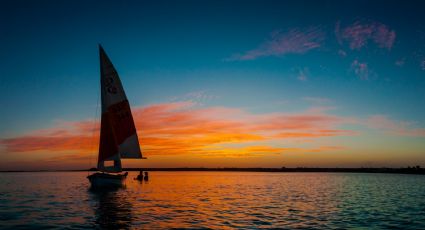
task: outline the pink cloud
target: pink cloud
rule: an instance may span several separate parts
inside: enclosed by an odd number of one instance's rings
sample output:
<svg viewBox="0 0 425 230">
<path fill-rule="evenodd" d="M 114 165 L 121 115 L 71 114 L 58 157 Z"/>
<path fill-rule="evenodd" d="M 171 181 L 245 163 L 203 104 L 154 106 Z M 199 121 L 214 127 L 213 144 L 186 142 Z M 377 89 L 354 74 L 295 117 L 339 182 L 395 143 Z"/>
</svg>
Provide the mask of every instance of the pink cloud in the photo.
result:
<svg viewBox="0 0 425 230">
<path fill-rule="evenodd" d="M 369 78 L 370 71 L 369 70 L 367 63 L 365 63 L 359 62 L 357 59 L 353 61 L 351 65 L 351 70 L 362 80 L 368 80 Z"/>
<path fill-rule="evenodd" d="M 411 128 L 412 124 L 411 122 L 400 121 L 396 121 L 392 120 L 386 116 L 382 115 L 373 115 L 375 116 L 370 116 L 366 121 L 365 123 L 368 127 L 381 130 L 385 132 L 393 135 L 408 136 L 418 136 L 425 137 L 425 129 L 423 128 Z"/>
<path fill-rule="evenodd" d="M 316 27 L 312 27 L 305 30 L 296 29 L 292 29 L 286 32 L 278 31 L 274 31 L 269 39 L 261 44 L 255 49 L 247 51 L 241 54 L 236 54 L 225 60 L 233 61 L 234 60 L 253 60 L 261 57 L 272 56 L 282 56 L 288 54 L 303 54 L 311 50 L 321 47 L 325 38 L 325 34 L 320 28 Z"/>
<path fill-rule="evenodd" d="M 381 48 L 385 48 L 389 50 L 393 47 L 395 41 L 396 35 L 395 31 L 390 29 L 388 26 L 379 22 L 368 22 L 368 23 L 357 21 L 347 27 L 341 28 L 340 22 L 337 22 L 335 29 L 335 33 L 338 41 L 341 45 L 342 44 L 347 41 L 351 50 L 358 50 L 367 45 L 369 41 L 373 42 Z"/>
</svg>

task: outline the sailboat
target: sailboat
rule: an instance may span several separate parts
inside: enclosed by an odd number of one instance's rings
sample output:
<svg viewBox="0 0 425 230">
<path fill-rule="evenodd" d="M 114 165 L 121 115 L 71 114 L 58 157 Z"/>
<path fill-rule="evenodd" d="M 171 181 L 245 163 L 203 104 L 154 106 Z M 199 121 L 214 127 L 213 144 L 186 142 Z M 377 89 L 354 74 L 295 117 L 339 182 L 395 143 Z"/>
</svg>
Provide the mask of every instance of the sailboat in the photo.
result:
<svg viewBox="0 0 425 230">
<path fill-rule="evenodd" d="M 142 156 L 140 148 L 137 134 L 129 103 L 117 72 L 101 45 L 99 45 L 100 67 L 101 103 L 102 113 L 101 118 L 100 139 L 98 155 L 97 172 L 88 176 L 91 185 L 95 187 L 104 186 L 122 186 L 125 182 L 128 173 L 122 173 L 121 159 L 147 159 Z"/>
</svg>

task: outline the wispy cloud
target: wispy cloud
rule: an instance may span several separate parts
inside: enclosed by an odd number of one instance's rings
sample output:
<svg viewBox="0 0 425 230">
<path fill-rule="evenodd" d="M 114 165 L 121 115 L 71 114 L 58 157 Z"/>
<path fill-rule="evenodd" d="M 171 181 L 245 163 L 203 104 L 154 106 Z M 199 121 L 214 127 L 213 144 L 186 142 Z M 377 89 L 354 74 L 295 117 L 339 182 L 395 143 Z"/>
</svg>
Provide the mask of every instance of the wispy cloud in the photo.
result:
<svg viewBox="0 0 425 230">
<path fill-rule="evenodd" d="M 396 66 L 400 67 L 404 66 L 405 62 L 405 58 L 403 58 L 396 60 L 395 63 Z"/>
<path fill-rule="evenodd" d="M 323 129 L 325 130 L 318 130 L 315 132 L 284 132 L 276 134 L 275 136 L 281 138 L 303 138 L 310 137 L 310 138 L 330 136 L 350 136 L 357 135 L 358 133 L 354 131 L 348 130 L 329 130 Z"/>
<path fill-rule="evenodd" d="M 272 32 L 270 38 L 261 44 L 256 48 L 252 50 L 247 51 L 243 53 L 235 54 L 230 57 L 226 59 L 227 61 L 242 60 L 253 60 L 261 57 L 272 56 L 283 56 L 287 54 L 303 54 L 311 50 L 316 49 L 322 46 L 325 38 L 325 34 L 321 28 L 317 27 L 311 27 L 304 30 L 300 29 L 293 29 L 284 32 L 279 30 Z"/>
<path fill-rule="evenodd" d="M 373 115 L 375 116 L 371 116 L 365 121 L 365 125 L 366 125 L 370 128 L 372 128 L 384 131 L 384 132 L 392 135 L 407 136 L 418 136 L 425 137 L 425 129 L 423 128 L 412 128 L 413 123 L 412 122 L 400 121 L 396 121 L 391 119 L 384 115 Z"/>
<path fill-rule="evenodd" d="M 392 120 L 383 115 L 372 116 L 365 119 L 337 116 L 329 113 L 329 108 L 321 106 L 312 108 L 296 113 L 271 113 L 255 114 L 243 109 L 224 107 L 205 107 L 189 101 L 182 101 L 169 103 L 155 104 L 143 107 L 136 107 L 133 112 L 142 150 L 146 156 L 174 156 L 181 155 L 214 158 L 258 157 L 268 155 L 291 153 L 308 153 L 337 151 L 346 150 L 345 146 L 335 146 L 323 145 L 323 138 L 360 135 L 359 131 L 339 128 L 344 124 L 357 125 L 380 131 L 388 135 L 411 136 L 425 136 L 425 128 L 414 128 L 415 123 Z M 58 122 L 54 127 L 33 131 L 21 136 L 0 139 L 0 145 L 8 154 L 29 154 L 46 163 L 55 164 L 65 161 L 74 166 L 84 164 L 97 149 L 99 137 L 98 125 L 89 120 L 70 122 Z M 326 103 L 327 99 L 313 98 L 308 100 Z"/>
<path fill-rule="evenodd" d="M 347 55 L 347 54 L 344 50 L 340 49 L 339 51 L 338 49 L 338 55 L 342 57 L 346 57 Z"/>
<path fill-rule="evenodd" d="M 208 101 L 210 101 L 219 98 L 218 96 L 210 93 L 206 90 L 197 90 L 199 91 L 195 91 L 184 94 L 185 95 L 171 97 L 170 100 L 175 102 L 184 101 L 189 101 L 200 105 Z"/>
<path fill-rule="evenodd" d="M 389 50 L 393 47 L 396 37 L 396 32 L 388 27 L 388 26 L 379 22 L 371 22 L 355 21 L 354 23 L 345 27 L 341 27 L 341 23 L 337 22 L 335 29 L 335 33 L 337 38 L 340 44 L 347 42 L 351 50 L 358 50 L 367 45 L 370 41 L 375 43 L 379 48 L 385 48 Z"/>
<path fill-rule="evenodd" d="M 301 81 L 306 81 L 308 80 L 308 76 L 310 73 L 309 74 L 309 69 L 308 67 L 304 67 L 304 68 L 298 70 L 298 74 L 297 79 Z"/>
<path fill-rule="evenodd" d="M 313 104 L 319 105 L 328 104 L 332 102 L 332 100 L 328 98 L 320 97 L 305 97 L 302 99 Z"/>
<path fill-rule="evenodd" d="M 267 146 L 268 141 L 283 139 L 312 138 L 347 135 L 353 135 L 351 131 L 337 129 L 337 126 L 345 122 L 343 118 L 324 113 L 323 110 L 311 110 L 294 114 L 277 113 L 261 114 L 254 114 L 245 110 L 225 107 L 199 107 L 191 102 L 174 102 L 172 103 L 157 104 L 144 107 L 135 108 L 133 112 L 136 125 L 139 131 L 140 142 L 144 152 L 148 155 L 168 155 L 191 154 L 211 156 L 212 153 L 235 153 L 235 147 L 228 147 L 233 144 L 244 145 L 238 149 L 246 155 L 263 153 L 267 152 L 272 153 L 287 151 L 291 149 L 284 146 Z M 8 152 L 24 152 L 45 151 L 58 152 L 62 151 L 86 153 L 94 150 L 92 146 L 97 146 L 98 138 L 98 131 L 93 132 L 93 121 L 87 121 L 73 122 L 60 122 L 53 128 L 35 131 L 19 137 L 1 139 L 0 144 L 4 146 Z M 261 152 L 257 146 L 262 146 Z M 301 147 L 296 151 L 302 151 Z"/>
<path fill-rule="evenodd" d="M 356 59 L 351 64 L 351 71 L 352 71 L 362 80 L 367 80 L 369 79 L 370 71 L 367 63 L 361 62 Z"/>
</svg>

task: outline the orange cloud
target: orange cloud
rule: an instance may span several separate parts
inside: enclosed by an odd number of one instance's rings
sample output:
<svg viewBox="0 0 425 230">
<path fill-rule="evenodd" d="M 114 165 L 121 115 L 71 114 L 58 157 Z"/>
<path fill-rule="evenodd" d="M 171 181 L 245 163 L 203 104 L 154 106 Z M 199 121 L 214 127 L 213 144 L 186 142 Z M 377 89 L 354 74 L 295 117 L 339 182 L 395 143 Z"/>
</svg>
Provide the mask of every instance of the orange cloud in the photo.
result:
<svg viewBox="0 0 425 230">
<path fill-rule="evenodd" d="M 275 137 L 280 138 L 314 138 L 318 137 L 343 136 L 349 136 L 358 134 L 354 131 L 348 130 L 319 130 L 315 132 L 284 132 L 276 134 Z"/>
<path fill-rule="evenodd" d="M 294 148 L 281 148 L 277 147 L 267 146 L 263 145 L 265 146 L 250 146 L 238 148 L 234 148 L 230 147 L 226 148 L 219 148 L 219 147 L 208 149 L 203 155 L 203 156 L 208 157 L 227 157 L 225 158 L 232 157 L 255 157 L 262 156 L 266 154 L 278 154 L 286 152 L 297 152 L 301 150 L 302 149 Z"/>
<path fill-rule="evenodd" d="M 191 101 L 167 103 L 134 108 L 133 113 L 143 152 L 148 156 L 153 155 L 166 155 L 195 154 L 199 156 L 243 156 L 303 151 L 301 148 L 289 148 L 270 146 L 267 142 L 283 139 L 306 138 L 316 138 L 333 136 L 354 135 L 353 131 L 336 129 L 336 127 L 345 122 L 342 118 L 324 113 L 323 110 L 310 110 L 304 113 L 294 114 L 275 113 L 269 114 L 253 114 L 241 109 L 222 107 L 199 107 Z M 58 152 L 63 151 L 85 153 L 94 151 L 98 145 L 99 124 L 89 120 L 73 122 L 59 122 L 52 128 L 34 131 L 25 135 L 13 138 L 0 139 L 0 142 L 8 152 L 22 152 L 43 151 Z M 236 144 L 243 147 L 237 147 L 231 146 Z"/>
</svg>

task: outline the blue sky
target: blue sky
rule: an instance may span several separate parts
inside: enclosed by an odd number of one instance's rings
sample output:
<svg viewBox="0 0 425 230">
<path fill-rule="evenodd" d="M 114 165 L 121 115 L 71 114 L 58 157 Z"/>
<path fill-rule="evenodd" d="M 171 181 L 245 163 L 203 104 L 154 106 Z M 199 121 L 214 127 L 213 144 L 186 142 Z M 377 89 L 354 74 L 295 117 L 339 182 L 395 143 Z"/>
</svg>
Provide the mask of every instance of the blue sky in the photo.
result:
<svg viewBox="0 0 425 230">
<path fill-rule="evenodd" d="M 366 120 L 373 116 L 385 117 L 386 130 L 392 125 L 415 131 L 416 150 L 421 152 L 425 122 L 425 28 L 422 1 L 411 1 L 407 4 L 401 1 L 151 1 L 5 1 L 0 11 L 0 83 L 2 111 L 0 115 L 0 139 L 17 138 L 33 131 L 53 127 L 59 121 L 76 121 L 94 118 L 99 90 L 99 66 L 97 44 L 101 43 L 119 72 L 131 104 L 136 107 L 186 100 L 197 100 L 200 107 L 217 106 L 242 109 L 254 114 L 299 112 L 315 106 L 332 107 L 329 111 L 334 115 Z M 367 124 L 359 128 L 369 135 Z M 370 149 L 379 148 L 380 144 L 370 143 Z M 10 151 L 6 143 L 4 151 Z"/>
</svg>

